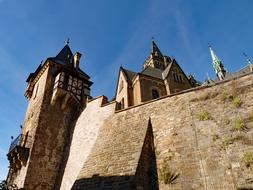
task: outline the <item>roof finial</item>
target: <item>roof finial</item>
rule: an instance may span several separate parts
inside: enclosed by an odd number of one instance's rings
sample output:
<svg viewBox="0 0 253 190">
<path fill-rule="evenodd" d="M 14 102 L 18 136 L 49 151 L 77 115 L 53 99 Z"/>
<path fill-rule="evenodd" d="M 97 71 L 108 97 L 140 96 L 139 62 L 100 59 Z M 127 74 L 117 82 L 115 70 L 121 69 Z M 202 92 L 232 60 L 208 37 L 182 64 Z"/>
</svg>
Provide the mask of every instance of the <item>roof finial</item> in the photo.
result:
<svg viewBox="0 0 253 190">
<path fill-rule="evenodd" d="M 152 36 L 151 39 L 153 42 L 155 38 Z"/>
<path fill-rule="evenodd" d="M 67 38 L 66 42 L 65 40 L 65 45 L 68 45 L 70 41 L 70 38 Z"/>
</svg>

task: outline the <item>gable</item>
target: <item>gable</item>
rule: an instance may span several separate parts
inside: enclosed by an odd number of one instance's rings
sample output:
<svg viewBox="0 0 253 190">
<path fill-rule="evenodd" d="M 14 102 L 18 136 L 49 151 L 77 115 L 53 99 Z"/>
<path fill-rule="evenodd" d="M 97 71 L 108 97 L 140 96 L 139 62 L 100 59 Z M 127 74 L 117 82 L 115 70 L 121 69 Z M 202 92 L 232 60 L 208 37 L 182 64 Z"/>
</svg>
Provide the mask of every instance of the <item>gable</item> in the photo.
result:
<svg viewBox="0 0 253 190">
<path fill-rule="evenodd" d="M 171 78 L 178 82 L 183 82 L 189 84 L 190 84 L 190 83 L 187 76 L 186 75 L 179 65 L 174 59 L 171 64 L 167 67 L 163 73 L 163 78 L 166 79 Z"/>
</svg>

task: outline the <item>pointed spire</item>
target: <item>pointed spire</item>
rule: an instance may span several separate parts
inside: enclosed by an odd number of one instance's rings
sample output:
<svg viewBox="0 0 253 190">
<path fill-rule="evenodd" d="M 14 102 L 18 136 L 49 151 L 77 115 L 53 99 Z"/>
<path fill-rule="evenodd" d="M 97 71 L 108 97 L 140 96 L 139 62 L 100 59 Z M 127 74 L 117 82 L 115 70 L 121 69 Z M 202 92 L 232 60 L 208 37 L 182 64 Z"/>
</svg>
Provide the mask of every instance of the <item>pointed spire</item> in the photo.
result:
<svg viewBox="0 0 253 190">
<path fill-rule="evenodd" d="M 63 48 L 58 54 L 55 58 L 56 59 L 61 61 L 65 63 L 66 64 L 72 63 L 71 62 L 71 60 L 73 56 L 73 54 L 68 44 L 66 42 L 66 44 Z"/>
<path fill-rule="evenodd" d="M 211 45 L 209 43 L 208 46 L 210 50 L 211 55 L 213 63 L 213 66 L 215 70 L 217 77 L 218 75 L 219 80 L 223 80 L 225 78 L 226 72 L 222 63 L 218 58 L 214 52 Z"/>
<path fill-rule="evenodd" d="M 157 56 L 162 57 L 163 56 L 160 50 L 154 41 L 154 39 L 152 36 L 152 53 L 156 55 Z"/>
</svg>

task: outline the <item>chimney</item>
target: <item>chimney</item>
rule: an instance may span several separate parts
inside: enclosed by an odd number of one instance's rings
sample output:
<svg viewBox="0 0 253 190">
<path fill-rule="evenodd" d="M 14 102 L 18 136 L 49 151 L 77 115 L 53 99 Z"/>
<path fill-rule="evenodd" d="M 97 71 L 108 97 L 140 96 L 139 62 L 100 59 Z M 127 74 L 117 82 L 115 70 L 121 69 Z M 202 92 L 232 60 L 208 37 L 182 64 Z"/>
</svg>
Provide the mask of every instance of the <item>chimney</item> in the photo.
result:
<svg viewBox="0 0 253 190">
<path fill-rule="evenodd" d="M 74 55 L 74 68 L 78 69 L 79 67 L 79 62 L 82 54 L 78 52 L 77 51 Z"/>
</svg>

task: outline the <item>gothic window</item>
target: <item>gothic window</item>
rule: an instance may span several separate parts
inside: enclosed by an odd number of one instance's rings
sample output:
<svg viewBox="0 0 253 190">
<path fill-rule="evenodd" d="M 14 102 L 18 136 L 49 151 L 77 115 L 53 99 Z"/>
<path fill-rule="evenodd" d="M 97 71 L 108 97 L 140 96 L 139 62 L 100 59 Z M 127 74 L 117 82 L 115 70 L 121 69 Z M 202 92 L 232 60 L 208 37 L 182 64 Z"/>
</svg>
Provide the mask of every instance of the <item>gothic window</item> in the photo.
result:
<svg viewBox="0 0 253 190">
<path fill-rule="evenodd" d="M 152 99 L 155 99 L 160 97 L 159 93 L 156 89 L 152 89 Z"/>
</svg>

